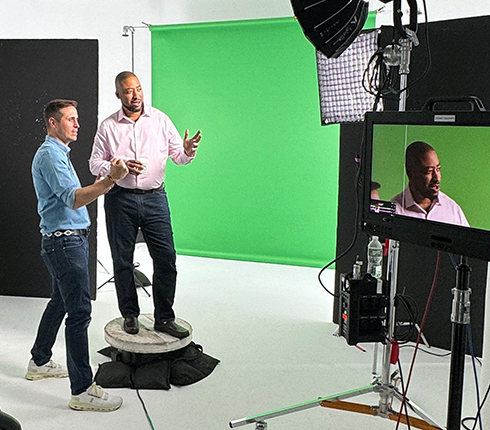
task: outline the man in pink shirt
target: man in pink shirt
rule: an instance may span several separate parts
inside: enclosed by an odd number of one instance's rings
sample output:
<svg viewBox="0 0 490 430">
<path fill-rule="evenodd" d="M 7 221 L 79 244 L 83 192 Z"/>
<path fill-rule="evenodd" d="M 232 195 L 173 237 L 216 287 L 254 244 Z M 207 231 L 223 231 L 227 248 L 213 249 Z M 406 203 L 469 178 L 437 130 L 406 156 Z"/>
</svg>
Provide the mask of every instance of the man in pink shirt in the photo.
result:
<svg viewBox="0 0 490 430">
<path fill-rule="evenodd" d="M 201 138 L 200 130 L 191 139 L 187 129 L 182 139 L 172 122 L 166 114 L 144 103 L 142 86 L 133 72 L 121 72 L 116 78 L 116 96 L 122 103 L 121 109 L 102 122 L 96 134 L 89 164 L 91 172 L 98 176 L 106 176 L 113 158 L 125 160 L 130 174 L 118 182 L 105 197 L 104 203 L 108 236 L 114 267 L 114 276 L 119 308 L 124 320 L 124 331 L 135 335 L 139 330 L 138 318 L 140 311 L 134 278 L 133 257 L 137 234 L 140 227 L 154 264 L 153 290 L 155 329 L 182 339 L 189 335 L 188 331 L 176 323 L 173 308 L 176 284 L 176 258 L 169 209 L 164 184 L 166 162 L 169 157 L 177 165 L 189 164 L 194 158 Z"/>
<path fill-rule="evenodd" d="M 441 176 L 441 168 L 438 157 L 434 149 L 428 144 L 424 142 L 418 141 L 412 143 L 407 147 L 405 155 L 405 164 L 407 175 L 409 179 L 408 187 L 402 192 L 394 197 L 392 200 L 396 205 L 396 213 L 402 215 L 464 226 L 469 226 L 468 222 L 460 206 L 452 199 L 440 190 Z"/>
</svg>

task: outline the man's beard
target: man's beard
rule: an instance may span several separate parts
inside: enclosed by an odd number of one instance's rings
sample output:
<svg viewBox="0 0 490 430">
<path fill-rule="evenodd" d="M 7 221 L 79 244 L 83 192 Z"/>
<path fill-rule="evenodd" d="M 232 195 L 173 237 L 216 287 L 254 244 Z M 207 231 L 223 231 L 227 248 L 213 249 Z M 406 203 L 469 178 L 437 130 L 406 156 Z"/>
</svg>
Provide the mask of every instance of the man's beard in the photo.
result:
<svg viewBox="0 0 490 430">
<path fill-rule="evenodd" d="M 139 107 L 137 107 L 131 104 L 125 104 L 124 106 L 128 111 L 133 112 L 140 112 L 143 108 L 143 102 L 141 102 L 141 106 Z"/>
</svg>

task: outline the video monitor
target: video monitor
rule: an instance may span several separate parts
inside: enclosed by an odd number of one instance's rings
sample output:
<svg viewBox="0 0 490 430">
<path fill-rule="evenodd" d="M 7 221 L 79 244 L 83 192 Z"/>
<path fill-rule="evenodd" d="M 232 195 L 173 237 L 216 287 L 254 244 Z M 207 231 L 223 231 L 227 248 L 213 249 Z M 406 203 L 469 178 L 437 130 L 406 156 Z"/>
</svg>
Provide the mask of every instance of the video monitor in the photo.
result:
<svg viewBox="0 0 490 430">
<path fill-rule="evenodd" d="M 361 225 L 365 233 L 488 261 L 490 256 L 490 112 L 482 111 L 446 112 L 409 111 L 405 112 L 368 112 L 365 116 L 365 137 L 362 155 L 362 216 Z"/>
</svg>

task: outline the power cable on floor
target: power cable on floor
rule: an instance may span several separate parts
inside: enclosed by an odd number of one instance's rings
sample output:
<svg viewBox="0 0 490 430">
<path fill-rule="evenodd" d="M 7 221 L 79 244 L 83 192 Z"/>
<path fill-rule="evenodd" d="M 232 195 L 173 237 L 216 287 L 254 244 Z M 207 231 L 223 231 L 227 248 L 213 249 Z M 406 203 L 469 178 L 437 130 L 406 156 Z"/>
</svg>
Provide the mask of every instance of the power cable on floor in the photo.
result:
<svg viewBox="0 0 490 430">
<path fill-rule="evenodd" d="M 142 405 L 146 416 L 152 430 L 155 430 L 150 416 L 147 409 L 144 401 L 140 394 L 139 389 L 136 389 L 136 392 L 139 399 Z"/>
</svg>

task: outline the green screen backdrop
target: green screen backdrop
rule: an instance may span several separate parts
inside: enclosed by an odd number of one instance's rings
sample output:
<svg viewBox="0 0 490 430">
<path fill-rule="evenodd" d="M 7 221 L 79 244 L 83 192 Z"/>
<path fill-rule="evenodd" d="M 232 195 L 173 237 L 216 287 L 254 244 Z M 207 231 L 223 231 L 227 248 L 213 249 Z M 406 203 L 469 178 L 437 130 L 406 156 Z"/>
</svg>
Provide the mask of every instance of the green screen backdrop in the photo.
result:
<svg viewBox="0 0 490 430">
<path fill-rule="evenodd" d="M 189 166 L 175 166 L 169 162 L 165 181 L 170 203 L 177 253 L 187 255 L 319 267 L 335 257 L 338 188 L 339 126 L 321 126 L 315 50 L 304 36 L 299 24 L 294 18 L 269 19 L 193 24 L 151 26 L 152 46 L 152 104 L 169 115 L 183 136 L 185 129 L 190 129 L 191 136 L 199 128 L 203 135 L 196 159 Z"/>
</svg>

